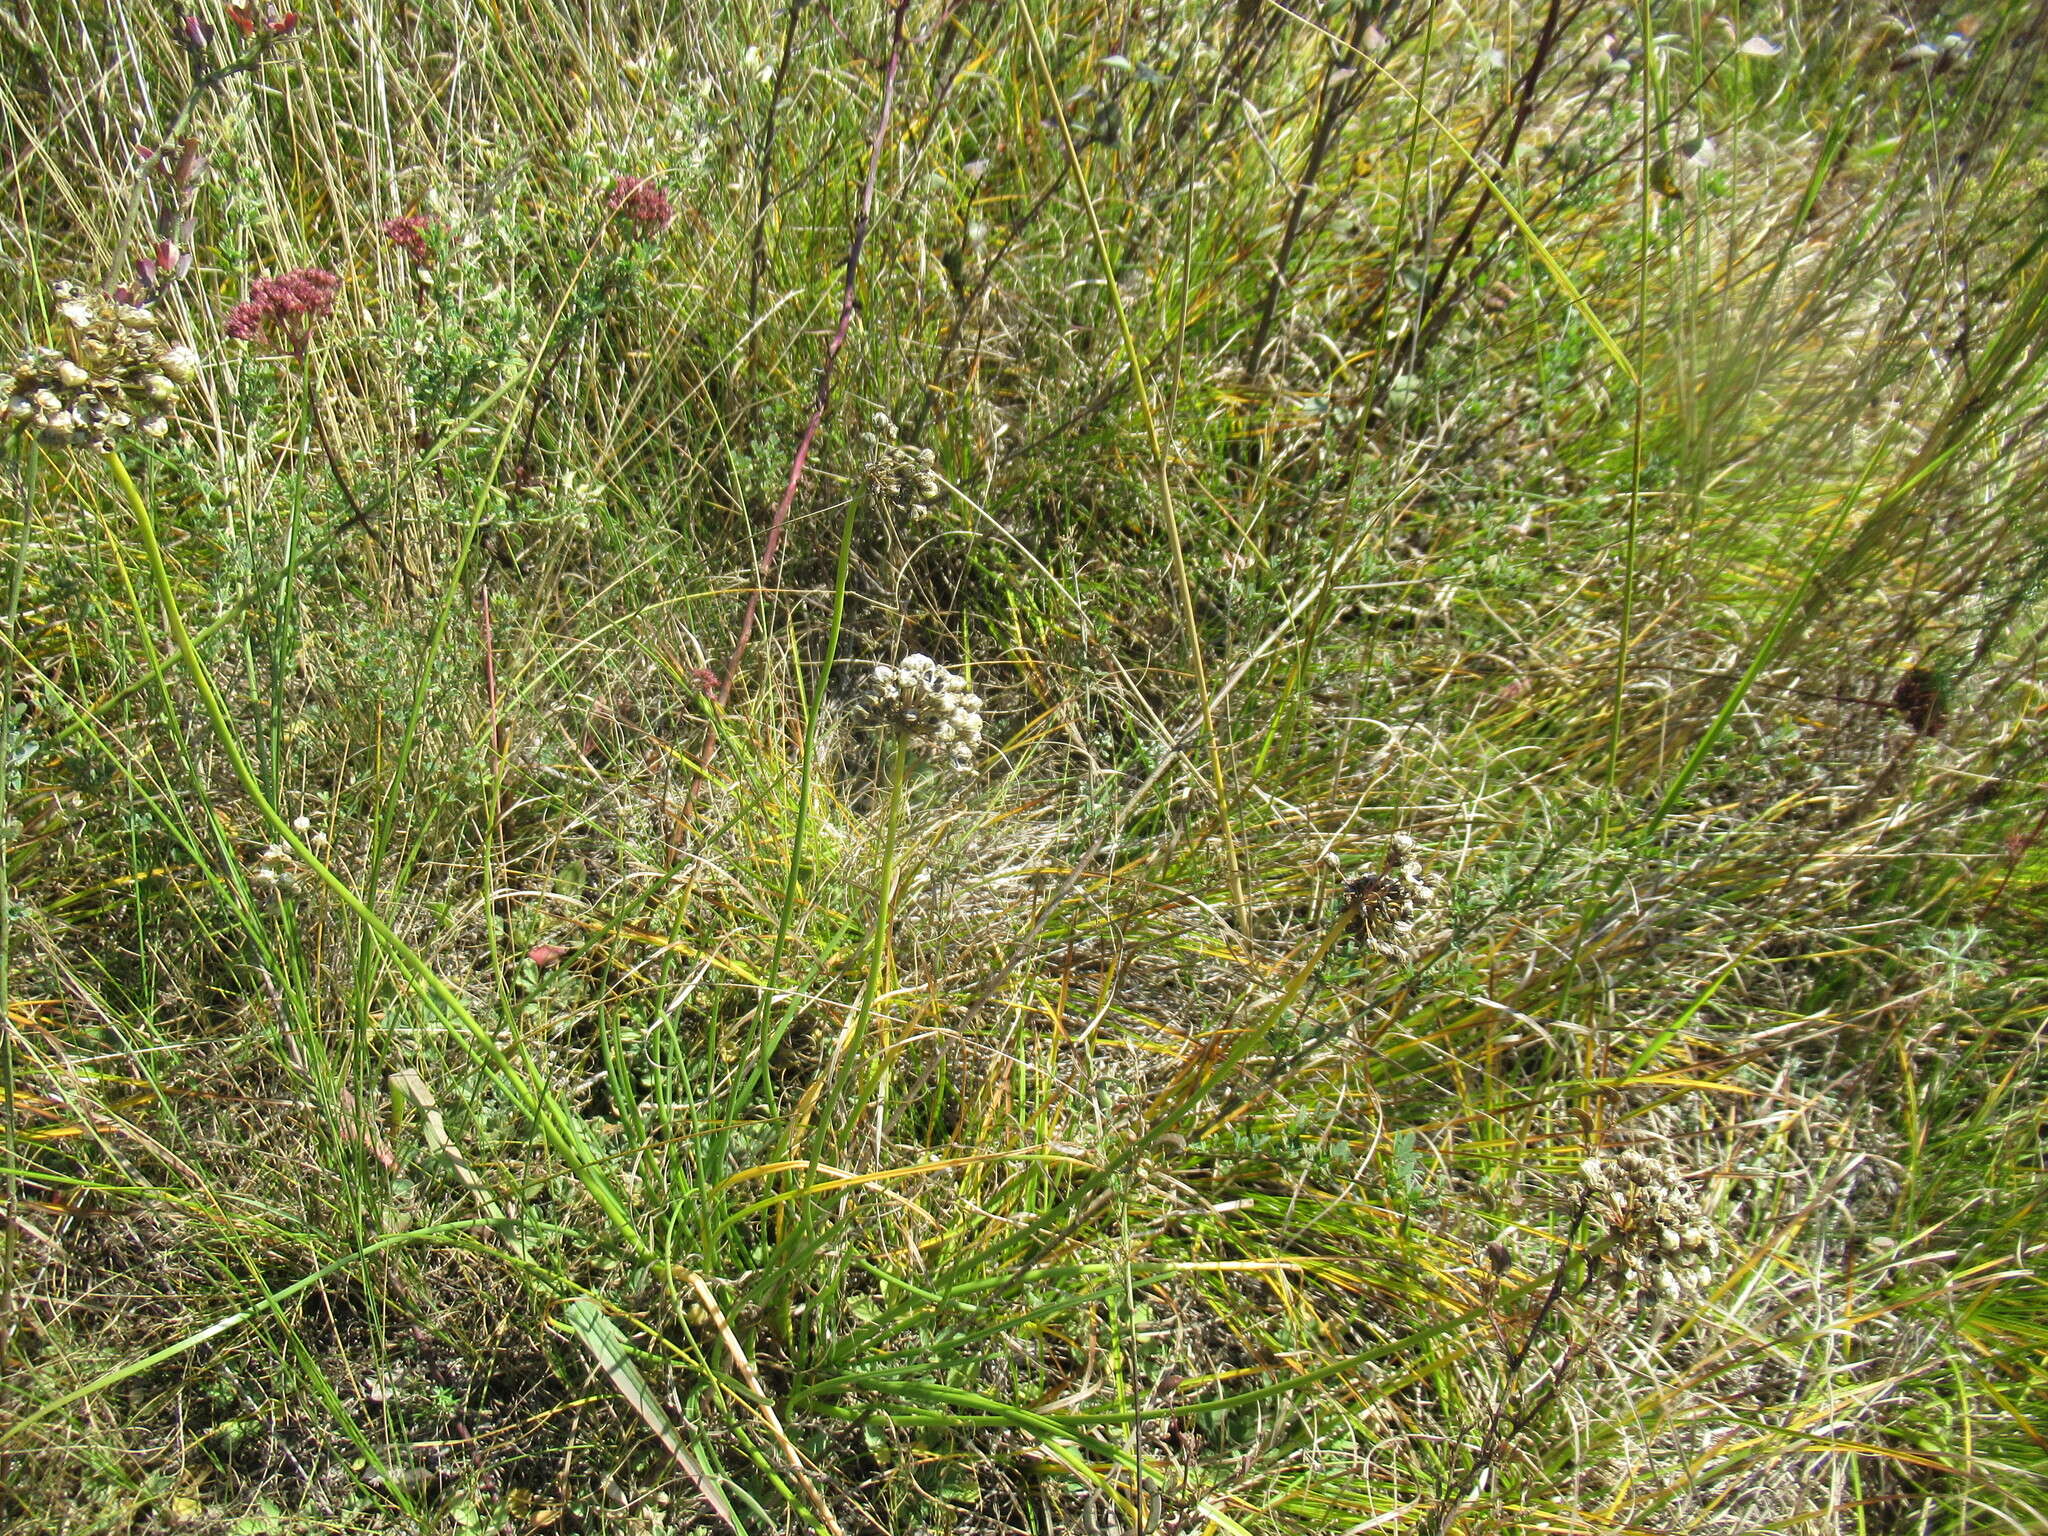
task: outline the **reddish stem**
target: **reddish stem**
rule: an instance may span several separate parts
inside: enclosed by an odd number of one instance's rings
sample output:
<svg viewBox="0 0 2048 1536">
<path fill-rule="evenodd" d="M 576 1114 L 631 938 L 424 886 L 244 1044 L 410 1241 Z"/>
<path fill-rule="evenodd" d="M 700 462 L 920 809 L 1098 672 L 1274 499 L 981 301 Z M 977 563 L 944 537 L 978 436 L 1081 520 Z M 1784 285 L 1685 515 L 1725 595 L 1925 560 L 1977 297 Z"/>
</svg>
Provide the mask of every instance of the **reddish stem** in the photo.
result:
<svg viewBox="0 0 2048 1536">
<path fill-rule="evenodd" d="M 838 324 L 828 343 L 819 373 L 812 412 L 797 447 L 784 491 L 771 516 L 759 566 L 759 583 L 748 595 L 734 647 L 727 662 L 717 696 L 721 708 L 729 701 L 754 627 L 761 599 L 777 562 L 787 518 L 796 498 L 814 441 L 829 407 L 836 362 L 846 341 L 857 305 L 857 277 L 860 258 L 869 230 L 879 165 L 891 116 L 902 51 L 907 0 L 897 0 L 892 9 L 892 39 L 885 70 L 880 113 L 871 141 L 867 168 L 854 218 Z M 708 726 L 700 764 L 708 765 L 715 747 L 715 734 Z"/>
</svg>

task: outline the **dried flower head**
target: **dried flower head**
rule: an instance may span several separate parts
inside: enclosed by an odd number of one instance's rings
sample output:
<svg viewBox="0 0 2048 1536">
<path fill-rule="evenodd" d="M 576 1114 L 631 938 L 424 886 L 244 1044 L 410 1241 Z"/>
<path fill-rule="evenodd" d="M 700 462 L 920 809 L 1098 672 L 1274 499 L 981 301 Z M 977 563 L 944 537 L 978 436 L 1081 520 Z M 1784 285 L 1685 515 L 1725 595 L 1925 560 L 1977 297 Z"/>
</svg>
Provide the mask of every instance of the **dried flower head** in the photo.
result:
<svg viewBox="0 0 2048 1536">
<path fill-rule="evenodd" d="M 295 354 L 303 356 L 314 323 L 332 314 L 340 286 L 339 276 L 324 269 L 306 268 L 260 279 L 252 286 L 249 299 L 231 310 L 223 328 L 230 337 L 245 341 L 266 337 L 274 343 L 288 345 Z"/>
<path fill-rule="evenodd" d="M 1393 959 L 1411 958 L 1415 930 L 1428 909 L 1435 905 L 1439 891 L 1426 877 L 1415 840 L 1403 832 L 1390 837 L 1382 868 L 1347 879 L 1343 887 L 1344 910 L 1340 917 L 1368 947 Z"/>
<path fill-rule="evenodd" d="M 1666 1301 L 1697 1294 L 1711 1279 L 1710 1261 L 1718 1254 L 1718 1238 L 1681 1170 L 1667 1160 L 1633 1148 L 1612 1157 L 1594 1156 L 1581 1163 L 1581 1178 L 1590 1211 L 1601 1220 L 1612 1242 L 1611 1257 L 1626 1284 L 1653 1288 Z"/>
<path fill-rule="evenodd" d="M 862 467 L 862 477 L 872 494 L 882 502 L 901 511 L 910 512 L 936 505 L 941 498 L 942 490 L 934 465 L 935 455 L 929 447 L 915 448 L 899 443 L 897 425 L 886 413 L 877 411 L 872 418 L 872 429 L 860 434 L 867 451 Z"/>
<path fill-rule="evenodd" d="M 384 221 L 380 231 L 390 243 L 403 251 L 417 264 L 424 267 L 433 265 L 433 254 L 428 238 L 431 224 L 425 215 L 410 214 Z"/>
<path fill-rule="evenodd" d="M 665 231 L 676 214 L 665 193 L 651 177 L 616 176 L 605 203 L 612 213 L 640 226 L 642 233 L 652 235 Z"/>
<path fill-rule="evenodd" d="M 916 653 L 906 656 L 899 666 L 877 665 L 863 685 L 857 709 L 865 723 L 898 734 L 933 758 L 944 758 L 956 771 L 970 771 L 982 736 L 981 699 L 969 690 L 965 680 L 927 657 Z"/>
<path fill-rule="evenodd" d="M 1915 733 L 1925 736 L 1938 735 L 1946 725 L 1948 713 L 1948 690 L 1941 675 L 1927 666 L 1915 665 L 1905 670 L 1900 677 L 1891 696 L 1890 706 Z"/>
<path fill-rule="evenodd" d="M 250 862 L 249 878 L 258 890 L 273 893 L 296 886 L 300 867 L 289 848 L 281 844 L 270 844 Z"/>
<path fill-rule="evenodd" d="M 19 355 L 8 379 L 4 420 L 13 430 L 33 432 L 41 442 L 53 446 L 110 447 L 112 437 L 133 431 L 158 439 L 170 430 L 166 410 L 197 375 L 200 358 L 188 347 L 170 344 L 160 335 L 158 319 L 149 309 L 60 280 L 50 288 L 64 332 L 62 347 L 30 346 Z"/>
</svg>

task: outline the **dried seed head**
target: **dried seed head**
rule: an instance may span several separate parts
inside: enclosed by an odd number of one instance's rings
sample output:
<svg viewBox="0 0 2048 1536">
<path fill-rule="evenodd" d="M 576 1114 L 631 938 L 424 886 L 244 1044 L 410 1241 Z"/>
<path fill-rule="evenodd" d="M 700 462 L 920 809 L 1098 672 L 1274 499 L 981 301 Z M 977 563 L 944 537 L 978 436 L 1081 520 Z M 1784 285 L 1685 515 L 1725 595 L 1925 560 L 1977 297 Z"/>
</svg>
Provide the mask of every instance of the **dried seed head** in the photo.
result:
<svg viewBox="0 0 2048 1536">
<path fill-rule="evenodd" d="M 1417 924 L 1437 900 L 1437 888 L 1425 877 L 1416 841 L 1403 832 L 1390 837 L 1382 869 L 1351 877 L 1343 886 L 1345 908 L 1339 920 L 1347 923 L 1367 947 L 1396 960 L 1413 958 Z"/>
<path fill-rule="evenodd" d="M 936 472 L 934 451 L 927 447 L 916 448 L 897 442 L 897 426 L 885 412 L 876 412 L 872 418 L 872 429 L 860 434 L 867 451 L 861 470 L 863 480 L 877 500 L 900 511 L 915 512 L 937 505 L 944 492 Z"/>
<path fill-rule="evenodd" d="M 251 879 L 261 889 L 272 892 L 297 884 L 299 867 L 290 850 L 285 845 L 272 843 L 266 846 L 251 862 L 249 873 Z"/>
<path fill-rule="evenodd" d="M 144 418 L 140 430 L 156 438 L 166 433 L 170 424 L 157 410 L 178 398 L 180 383 L 196 378 L 199 358 L 188 348 L 167 346 L 159 334 L 158 318 L 146 309 L 68 282 L 57 282 L 51 290 L 64 334 L 64 347 L 33 345 L 21 351 L 4 386 L 7 399 L 3 423 L 34 433 L 40 441 L 55 446 L 109 448 L 111 437 L 134 427 L 139 409 Z"/>
<path fill-rule="evenodd" d="M 863 685 L 857 709 L 866 724 L 899 734 L 928 755 L 946 760 L 957 771 L 970 771 L 982 739 L 981 699 L 970 691 L 965 680 L 922 654 L 912 653 L 896 666 L 876 665 Z"/>
<path fill-rule="evenodd" d="M 1594 1156 L 1583 1161 L 1580 1170 L 1587 1209 L 1606 1228 L 1613 1264 L 1625 1285 L 1650 1288 L 1669 1301 L 1699 1293 L 1712 1281 L 1711 1260 L 1718 1254 L 1718 1239 L 1690 1184 L 1675 1163 L 1632 1147 L 1612 1157 Z"/>
</svg>

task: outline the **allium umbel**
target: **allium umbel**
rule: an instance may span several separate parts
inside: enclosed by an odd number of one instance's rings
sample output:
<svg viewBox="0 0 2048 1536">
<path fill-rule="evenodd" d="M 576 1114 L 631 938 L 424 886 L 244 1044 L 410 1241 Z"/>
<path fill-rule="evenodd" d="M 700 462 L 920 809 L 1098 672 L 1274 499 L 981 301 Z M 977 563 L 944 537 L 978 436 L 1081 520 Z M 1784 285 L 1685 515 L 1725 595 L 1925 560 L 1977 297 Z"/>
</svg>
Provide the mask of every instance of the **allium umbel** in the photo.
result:
<svg viewBox="0 0 2048 1536">
<path fill-rule="evenodd" d="M 275 344 L 288 345 L 295 354 L 303 355 L 314 323 L 332 314 L 340 286 L 340 277 L 325 269 L 307 268 L 260 279 L 252 287 L 249 299 L 231 310 L 223 328 L 230 337 L 244 342 L 265 336 Z"/>
<path fill-rule="evenodd" d="M 613 213 L 640 226 L 643 233 L 651 235 L 665 231 L 674 218 L 674 210 L 665 193 L 652 178 L 619 175 L 606 199 L 607 206 Z"/>
<path fill-rule="evenodd" d="M 885 412 L 876 412 L 872 419 L 873 429 L 860 434 L 867 451 L 862 467 L 862 477 L 878 500 L 906 513 L 937 504 L 943 492 L 935 468 L 935 455 L 930 447 L 914 448 L 899 442 L 897 425 Z"/>
<path fill-rule="evenodd" d="M 13 429 L 32 432 L 46 445 L 109 448 L 111 437 L 132 431 L 158 439 L 170 430 L 166 410 L 198 374 L 199 358 L 189 347 L 168 344 L 158 332 L 158 318 L 148 309 L 63 281 L 50 288 L 65 332 L 63 347 L 31 346 L 20 354 L 8 379 L 4 420 Z"/>
<path fill-rule="evenodd" d="M 913 653 L 898 666 L 876 665 L 863 685 L 858 706 L 860 717 L 867 724 L 895 733 L 931 757 L 945 759 L 957 772 L 971 771 L 982 734 L 981 701 L 962 678 L 925 656 Z"/>
<path fill-rule="evenodd" d="M 1416 841 L 1403 832 L 1391 836 L 1381 870 L 1364 873 L 1346 880 L 1343 887 L 1344 910 L 1339 919 L 1352 928 L 1368 948 L 1397 960 L 1411 957 L 1417 925 L 1437 900 L 1438 891 L 1425 875 Z"/>
<path fill-rule="evenodd" d="M 1703 1290 L 1711 1279 L 1711 1261 L 1718 1252 L 1718 1237 L 1681 1171 L 1669 1161 L 1632 1148 L 1612 1158 L 1592 1157 L 1580 1164 L 1589 1209 L 1602 1221 L 1612 1242 L 1611 1257 L 1626 1283 L 1654 1288 L 1664 1300 L 1675 1301 Z"/>
</svg>

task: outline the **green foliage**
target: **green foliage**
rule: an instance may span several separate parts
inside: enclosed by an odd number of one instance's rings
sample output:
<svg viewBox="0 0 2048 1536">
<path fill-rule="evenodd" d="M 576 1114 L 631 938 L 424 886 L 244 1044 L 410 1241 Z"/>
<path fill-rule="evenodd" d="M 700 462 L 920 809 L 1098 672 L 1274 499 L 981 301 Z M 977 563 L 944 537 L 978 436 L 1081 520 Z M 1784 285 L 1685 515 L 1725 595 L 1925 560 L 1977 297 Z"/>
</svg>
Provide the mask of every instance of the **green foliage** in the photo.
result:
<svg viewBox="0 0 2048 1536">
<path fill-rule="evenodd" d="M 31 6 L 0 35 L 17 135 L 4 288 L 26 342 L 43 338 L 52 278 L 97 282 L 172 238 L 195 257 L 154 311 L 206 360 L 171 439 L 64 457 L 10 432 L 0 515 L 0 1103 L 0 1517 L 13 1529 L 1079 1532 L 1963 1531 L 2044 1523 L 2042 830 L 2044 266 L 2038 52 L 2016 16 L 1910 34 L 1874 14 L 1469 8 L 915 6 L 865 11 L 534 4 L 206 20 L 207 44 L 115 7 Z M 968 777 L 926 770 L 847 707 L 867 670 L 919 651 L 972 677 L 991 748 Z M 1681 1283 L 1663 1231 L 1582 1165 L 1650 1153 L 1718 1243 L 1706 1284 Z M 221 330 L 255 278 L 311 264 L 343 280 L 303 353 Z M 861 433 L 880 409 L 945 480 L 937 505 L 897 506 L 867 482 Z"/>
</svg>

